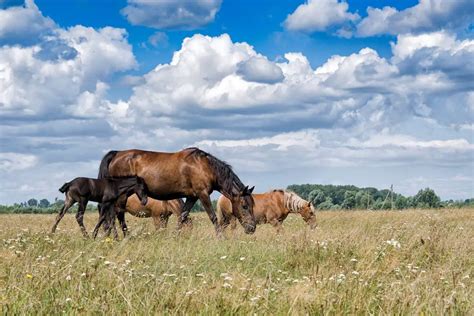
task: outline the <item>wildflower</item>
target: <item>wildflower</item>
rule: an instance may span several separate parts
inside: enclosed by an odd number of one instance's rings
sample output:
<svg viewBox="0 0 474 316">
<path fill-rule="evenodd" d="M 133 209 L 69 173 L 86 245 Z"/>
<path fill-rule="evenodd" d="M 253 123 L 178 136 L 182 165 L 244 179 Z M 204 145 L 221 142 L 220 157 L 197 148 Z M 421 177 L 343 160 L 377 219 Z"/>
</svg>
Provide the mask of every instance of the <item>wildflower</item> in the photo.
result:
<svg viewBox="0 0 474 316">
<path fill-rule="evenodd" d="M 400 249 L 401 247 L 401 245 L 399 241 L 392 239 L 388 240 L 385 242 L 389 245 L 393 246 L 395 248 Z"/>
<path fill-rule="evenodd" d="M 258 294 L 257 296 L 250 298 L 250 300 L 253 304 L 254 303 L 260 299 L 260 297 Z"/>
<path fill-rule="evenodd" d="M 26 274 L 25 277 L 28 279 L 32 279 L 33 277 L 34 276 L 30 274 Z"/>
<path fill-rule="evenodd" d="M 69 281 L 73 278 L 69 275 L 67 275 L 65 279 L 68 281 Z"/>
<path fill-rule="evenodd" d="M 225 276 L 224 279 L 226 281 L 232 281 L 233 280 L 232 277 L 228 276 Z"/>
<path fill-rule="evenodd" d="M 241 258 L 238 260 L 243 261 L 247 258 L 243 257 L 239 257 Z"/>
<path fill-rule="evenodd" d="M 196 277 L 204 277 L 204 274 L 202 273 L 198 273 L 197 272 Z"/>
<path fill-rule="evenodd" d="M 226 256 L 221 256 L 220 259 L 222 260 L 224 260 L 228 257 Z"/>
<path fill-rule="evenodd" d="M 108 237 L 103 241 L 106 243 L 111 243 L 113 241 L 112 238 Z"/>
<path fill-rule="evenodd" d="M 108 261 L 104 261 L 104 265 L 108 266 L 112 264 L 112 262 Z"/>
<path fill-rule="evenodd" d="M 227 288 L 232 288 L 232 285 L 228 283 L 224 283 L 222 287 Z"/>
<path fill-rule="evenodd" d="M 191 291 L 188 291 L 184 294 L 187 296 L 189 296 L 193 294 L 194 293 L 191 289 Z"/>
<path fill-rule="evenodd" d="M 359 261 L 355 258 L 351 258 L 350 261 L 351 262 L 356 263 Z"/>
<path fill-rule="evenodd" d="M 72 299 L 70 298 L 66 298 L 65 302 L 68 303 L 72 302 Z"/>
<path fill-rule="evenodd" d="M 359 275 L 359 272 L 357 271 L 352 271 L 352 275 L 357 276 Z"/>
<path fill-rule="evenodd" d="M 81 276 L 82 277 L 86 277 L 87 276 L 86 273 L 82 273 Z"/>
<path fill-rule="evenodd" d="M 343 275 L 342 273 L 338 275 L 336 279 L 336 283 L 339 284 L 343 283 L 344 282 L 346 278 L 344 274 Z"/>
</svg>

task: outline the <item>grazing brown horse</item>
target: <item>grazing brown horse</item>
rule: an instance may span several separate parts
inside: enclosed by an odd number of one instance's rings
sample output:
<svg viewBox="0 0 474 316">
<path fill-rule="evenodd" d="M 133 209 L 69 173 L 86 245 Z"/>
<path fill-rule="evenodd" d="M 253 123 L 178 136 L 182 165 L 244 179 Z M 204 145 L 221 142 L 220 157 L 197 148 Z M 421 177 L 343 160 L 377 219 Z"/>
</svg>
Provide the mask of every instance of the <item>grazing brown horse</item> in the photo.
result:
<svg viewBox="0 0 474 316">
<path fill-rule="evenodd" d="M 126 212 L 134 216 L 139 217 L 152 217 L 154 224 L 156 229 L 162 229 L 166 228 L 168 223 L 169 218 L 173 213 L 178 219 L 178 229 L 181 225 L 180 221 L 182 209 L 184 203 L 182 199 L 177 199 L 166 201 L 162 201 L 150 198 L 149 197 L 146 205 L 142 205 L 139 198 L 135 195 L 131 195 L 127 200 L 125 208 Z M 191 218 L 188 218 L 188 222 L 187 225 L 192 225 Z"/>
<path fill-rule="evenodd" d="M 78 177 L 71 181 L 64 184 L 58 191 L 66 194 L 65 202 L 58 215 L 52 229 L 52 233 L 54 233 L 59 223 L 69 208 L 77 202 L 79 203 L 79 208 L 76 217 L 78 223 L 84 236 L 87 236 L 87 232 L 83 222 L 83 217 L 88 201 L 92 201 L 101 203 L 103 209 L 112 208 L 119 198 L 126 198 L 135 193 L 141 204 L 145 205 L 147 202 L 146 185 L 142 178 L 135 176 L 130 177 L 122 177 L 102 179 L 94 179 L 82 177 Z M 109 228 L 108 234 L 111 232 Z"/>
<path fill-rule="evenodd" d="M 316 227 L 316 219 L 313 205 L 309 202 L 303 199 L 293 192 L 284 190 L 274 190 L 269 192 L 260 194 L 253 194 L 254 202 L 254 214 L 257 224 L 269 223 L 275 227 L 279 231 L 282 223 L 290 213 L 299 213 L 312 230 Z M 219 218 L 220 225 L 224 228 L 230 225 L 232 229 L 236 229 L 235 218 L 232 213 L 230 205 L 230 201 L 223 196 L 218 199 L 217 206 L 217 211 Z"/>
<path fill-rule="evenodd" d="M 256 225 L 253 213 L 253 199 L 251 194 L 253 190 L 244 185 L 229 165 L 213 156 L 197 148 L 188 148 L 181 151 L 173 153 L 156 152 L 140 150 L 111 151 L 104 156 L 101 163 L 98 177 L 103 178 L 111 176 L 126 176 L 137 175 L 144 179 L 148 188 L 147 192 L 150 197 L 160 200 L 168 200 L 180 198 L 187 198 L 182 208 L 181 223 L 185 223 L 191 209 L 199 198 L 215 228 L 219 234 L 220 230 L 215 212 L 212 208 L 210 195 L 215 189 L 231 200 L 232 211 L 244 228 L 246 233 L 250 234 L 255 231 Z M 122 210 L 116 214 L 123 214 Z"/>
</svg>

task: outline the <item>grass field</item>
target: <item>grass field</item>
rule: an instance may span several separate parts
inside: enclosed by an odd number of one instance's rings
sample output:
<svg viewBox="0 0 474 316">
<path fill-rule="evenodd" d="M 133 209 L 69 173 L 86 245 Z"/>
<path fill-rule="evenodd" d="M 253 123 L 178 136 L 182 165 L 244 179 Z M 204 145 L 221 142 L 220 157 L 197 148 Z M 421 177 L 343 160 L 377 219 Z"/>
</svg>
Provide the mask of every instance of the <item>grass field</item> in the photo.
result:
<svg viewBox="0 0 474 316">
<path fill-rule="evenodd" d="M 192 214 L 195 226 L 178 234 L 174 229 L 174 220 L 166 231 L 155 232 L 151 220 L 127 217 L 131 236 L 118 242 L 103 238 L 93 241 L 82 237 L 73 215 L 66 215 L 55 235 L 48 234 L 54 215 L 0 215 L 0 306 L 2 314 L 118 313 L 139 314 L 163 313 L 178 314 L 196 313 L 205 314 L 339 314 L 343 313 L 360 314 L 370 313 L 397 314 L 474 314 L 473 300 L 474 296 L 474 209 L 457 210 L 386 212 L 318 212 L 318 229 L 310 232 L 298 216 L 290 216 L 284 224 L 284 231 L 278 236 L 269 225 L 259 226 L 255 235 L 245 235 L 240 227 L 236 233 L 226 233 L 225 238 L 217 239 L 206 214 Z M 87 213 L 86 225 L 90 231 L 96 220 L 96 214 Z"/>
</svg>

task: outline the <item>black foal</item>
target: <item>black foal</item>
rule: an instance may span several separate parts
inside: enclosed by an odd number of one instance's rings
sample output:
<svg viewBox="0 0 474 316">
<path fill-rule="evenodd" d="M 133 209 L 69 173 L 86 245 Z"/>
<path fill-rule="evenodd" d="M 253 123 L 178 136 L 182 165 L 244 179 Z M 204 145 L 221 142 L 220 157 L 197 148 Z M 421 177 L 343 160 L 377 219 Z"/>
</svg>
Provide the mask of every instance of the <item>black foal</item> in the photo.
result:
<svg viewBox="0 0 474 316">
<path fill-rule="evenodd" d="M 94 232 L 94 239 L 97 234 L 97 230 L 104 220 L 114 223 L 115 219 L 114 205 L 119 198 L 125 199 L 133 194 L 137 195 L 144 206 L 147 202 L 146 185 L 143 179 L 136 176 L 131 177 L 124 177 L 97 179 L 78 177 L 71 181 L 64 184 L 58 191 L 66 194 L 65 204 L 60 211 L 52 228 L 52 232 L 54 233 L 60 221 L 71 206 L 77 202 L 79 203 L 79 208 L 76 215 L 76 219 L 81 229 L 83 235 L 87 237 L 87 232 L 83 222 L 83 217 L 88 201 L 92 201 L 101 203 L 101 209 L 99 221 Z M 115 225 L 110 225 L 107 234 L 110 234 L 110 229 L 114 226 L 114 233 L 116 238 L 117 236 Z"/>
</svg>

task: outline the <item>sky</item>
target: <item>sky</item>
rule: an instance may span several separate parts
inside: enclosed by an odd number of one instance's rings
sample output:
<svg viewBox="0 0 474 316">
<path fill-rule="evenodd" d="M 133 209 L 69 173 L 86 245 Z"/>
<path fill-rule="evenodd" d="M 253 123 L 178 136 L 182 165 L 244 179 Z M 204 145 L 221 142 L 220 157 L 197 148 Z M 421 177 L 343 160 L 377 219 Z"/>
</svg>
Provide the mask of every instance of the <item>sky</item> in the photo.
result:
<svg viewBox="0 0 474 316">
<path fill-rule="evenodd" d="M 0 0 L 0 178 L 0 204 L 10 204 L 30 199 L 62 197 L 57 190 L 63 183 L 79 176 L 96 177 L 101 157 L 108 151 L 135 148 L 158 151 L 176 151 L 194 145 L 230 163 L 243 182 L 256 187 L 255 193 L 302 183 L 349 184 L 386 188 L 393 184 L 395 192 L 413 196 L 419 189 L 430 187 L 444 199 L 474 198 L 474 4 L 472 0 L 367 1 L 313 0 L 252 1 L 248 0 L 106 0 L 102 1 L 80 0 Z"/>
</svg>

